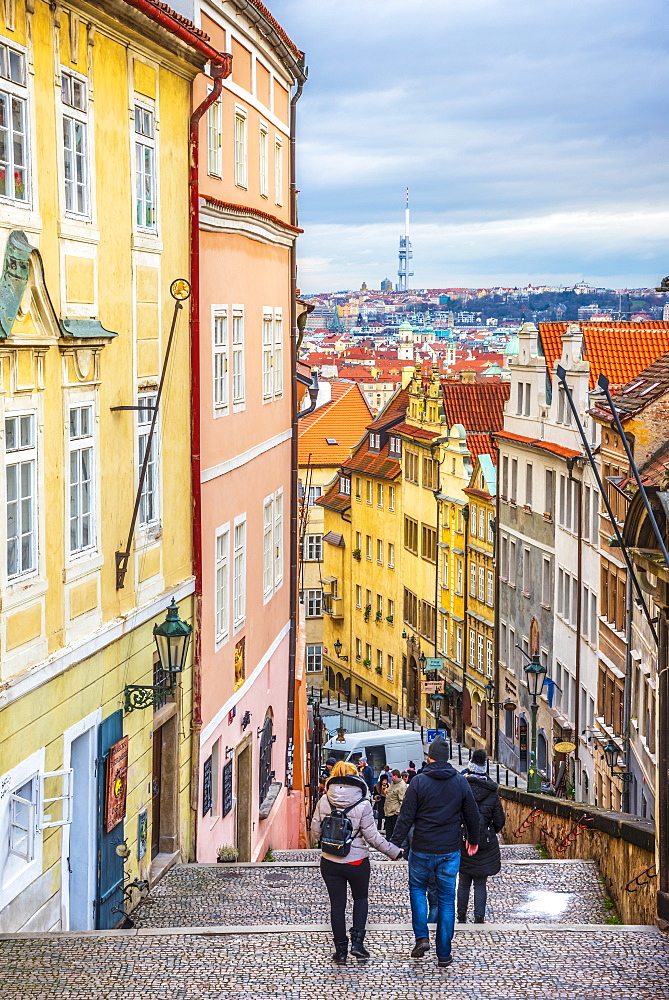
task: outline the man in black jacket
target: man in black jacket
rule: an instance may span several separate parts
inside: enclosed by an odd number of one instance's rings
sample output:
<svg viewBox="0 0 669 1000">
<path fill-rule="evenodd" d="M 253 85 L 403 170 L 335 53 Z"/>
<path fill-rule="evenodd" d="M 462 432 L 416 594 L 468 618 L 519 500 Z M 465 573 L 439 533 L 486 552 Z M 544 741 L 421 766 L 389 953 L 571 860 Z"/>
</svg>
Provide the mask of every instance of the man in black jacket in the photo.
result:
<svg viewBox="0 0 669 1000">
<path fill-rule="evenodd" d="M 401 846 L 412 824 L 414 828 L 409 860 L 409 882 L 413 929 L 416 941 L 410 957 L 421 958 L 429 949 L 427 891 L 430 875 L 435 876 L 438 896 L 438 911 L 436 949 L 439 967 L 447 967 L 452 963 L 451 946 L 455 923 L 455 885 L 460 863 L 461 825 L 464 819 L 467 835 L 467 851 L 470 856 L 478 851 L 479 829 L 479 812 L 468 781 L 449 764 L 449 748 L 445 740 L 439 736 L 429 745 L 427 763 L 408 786 L 391 840 L 394 845 Z"/>
</svg>

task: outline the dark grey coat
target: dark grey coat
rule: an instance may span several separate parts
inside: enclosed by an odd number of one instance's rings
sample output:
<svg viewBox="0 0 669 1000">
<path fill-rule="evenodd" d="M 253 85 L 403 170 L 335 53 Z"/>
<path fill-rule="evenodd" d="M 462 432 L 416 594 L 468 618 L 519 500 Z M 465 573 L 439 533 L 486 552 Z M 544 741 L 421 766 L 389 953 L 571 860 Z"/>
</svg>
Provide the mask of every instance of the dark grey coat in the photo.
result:
<svg viewBox="0 0 669 1000">
<path fill-rule="evenodd" d="M 463 839 L 461 851 L 460 871 L 475 878 L 494 875 L 501 870 L 501 859 L 499 843 L 497 835 L 505 824 L 505 815 L 498 793 L 498 785 L 489 778 L 468 773 L 466 777 L 479 810 L 480 817 L 479 850 L 474 856 L 468 856 Z"/>
</svg>

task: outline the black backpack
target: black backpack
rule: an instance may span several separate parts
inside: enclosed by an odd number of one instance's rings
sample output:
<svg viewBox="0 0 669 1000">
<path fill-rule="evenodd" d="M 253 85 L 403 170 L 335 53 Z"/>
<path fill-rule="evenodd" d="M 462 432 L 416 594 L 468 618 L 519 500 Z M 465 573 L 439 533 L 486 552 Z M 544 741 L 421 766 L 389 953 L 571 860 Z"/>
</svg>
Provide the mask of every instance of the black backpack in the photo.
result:
<svg viewBox="0 0 669 1000">
<path fill-rule="evenodd" d="M 320 844 L 322 852 L 343 858 L 348 855 L 355 835 L 352 822 L 348 817 L 348 812 L 366 799 L 363 795 L 359 800 L 343 810 L 332 809 L 331 813 L 323 820 L 321 828 Z"/>
</svg>

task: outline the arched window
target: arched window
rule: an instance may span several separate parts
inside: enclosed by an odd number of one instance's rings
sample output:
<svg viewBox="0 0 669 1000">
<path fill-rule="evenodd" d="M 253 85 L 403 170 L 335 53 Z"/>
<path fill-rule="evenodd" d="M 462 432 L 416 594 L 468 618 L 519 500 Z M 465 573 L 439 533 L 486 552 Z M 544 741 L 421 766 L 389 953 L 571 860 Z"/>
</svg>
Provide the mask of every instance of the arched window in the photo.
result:
<svg viewBox="0 0 669 1000">
<path fill-rule="evenodd" d="M 267 712 L 260 736 L 259 777 L 259 798 L 261 805 L 269 792 L 270 787 L 275 776 L 275 773 L 272 769 L 272 747 L 276 737 L 273 733 L 273 724 L 272 711 L 270 707 Z"/>
<path fill-rule="evenodd" d="M 514 710 L 508 707 L 505 711 L 505 736 L 512 742 L 514 738 Z"/>
<path fill-rule="evenodd" d="M 543 732 L 539 732 L 537 736 L 537 766 L 539 770 L 546 772 L 547 762 L 547 741 Z"/>
</svg>

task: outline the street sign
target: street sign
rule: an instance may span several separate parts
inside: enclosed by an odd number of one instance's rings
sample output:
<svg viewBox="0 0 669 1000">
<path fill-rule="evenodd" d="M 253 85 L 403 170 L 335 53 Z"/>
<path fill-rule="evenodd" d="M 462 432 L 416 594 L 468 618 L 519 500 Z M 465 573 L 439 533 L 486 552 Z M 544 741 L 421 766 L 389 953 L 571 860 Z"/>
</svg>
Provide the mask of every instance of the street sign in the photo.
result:
<svg viewBox="0 0 669 1000">
<path fill-rule="evenodd" d="M 441 681 L 421 681 L 421 690 L 423 694 L 433 694 L 438 691 L 440 691 L 441 685 Z"/>
<path fill-rule="evenodd" d="M 439 735 L 446 739 L 448 738 L 448 734 L 446 730 L 437 730 L 427 729 L 427 740 L 428 744 L 431 742 Z"/>
<path fill-rule="evenodd" d="M 425 671 L 435 671 L 442 670 L 444 666 L 444 662 L 443 658 L 426 658 Z"/>
</svg>

